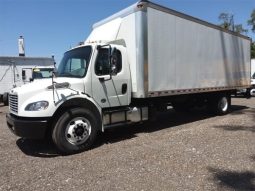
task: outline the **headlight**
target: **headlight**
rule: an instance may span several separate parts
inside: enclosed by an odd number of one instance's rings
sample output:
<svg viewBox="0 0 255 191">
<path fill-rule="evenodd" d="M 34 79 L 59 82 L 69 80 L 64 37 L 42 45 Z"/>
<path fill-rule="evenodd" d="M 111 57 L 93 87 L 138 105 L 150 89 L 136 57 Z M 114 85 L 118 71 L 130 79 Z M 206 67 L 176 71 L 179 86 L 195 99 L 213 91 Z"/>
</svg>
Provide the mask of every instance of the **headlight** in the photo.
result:
<svg viewBox="0 0 255 191">
<path fill-rule="evenodd" d="M 49 103 L 46 101 L 40 101 L 32 103 L 31 103 L 26 106 L 25 110 L 28 111 L 37 111 L 44 110 L 48 107 Z"/>
</svg>

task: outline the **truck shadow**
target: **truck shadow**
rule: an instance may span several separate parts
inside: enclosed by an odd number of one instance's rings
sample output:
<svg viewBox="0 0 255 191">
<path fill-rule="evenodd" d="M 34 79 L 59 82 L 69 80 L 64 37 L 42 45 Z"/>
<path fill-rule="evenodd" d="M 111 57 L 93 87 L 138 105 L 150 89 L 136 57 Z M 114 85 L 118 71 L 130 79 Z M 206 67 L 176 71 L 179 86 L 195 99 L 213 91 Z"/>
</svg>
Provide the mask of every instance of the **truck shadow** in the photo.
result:
<svg viewBox="0 0 255 191">
<path fill-rule="evenodd" d="M 106 130 L 105 132 L 100 134 L 97 140 L 92 149 L 97 148 L 105 144 L 112 144 L 124 140 L 131 139 L 137 137 L 137 134 L 142 133 L 150 133 L 158 131 L 169 128 L 173 128 L 190 123 L 210 118 L 215 117 L 215 116 L 204 110 L 195 110 L 191 112 L 182 113 L 176 112 L 172 109 L 171 109 L 166 112 L 162 112 L 158 113 L 156 121 L 152 122 L 146 122 L 141 124 L 137 124 L 121 126 Z M 27 155 L 37 157 L 43 157 L 47 158 L 56 157 L 61 155 L 55 147 L 51 141 L 44 140 L 46 141 L 33 140 L 21 138 L 16 141 L 17 145 L 22 152 Z M 233 106 L 232 112 L 241 112 L 239 111 L 245 109 L 248 107 L 240 106 Z"/>
<path fill-rule="evenodd" d="M 213 181 L 221 188 L 218 190 L 222 190 L 228 188 L 235 190 L 242 191 L 251 191 L 255 190 L 255 173 L 250 171 L 238 172 L 240 171 L 234 171 L 222 170 L 210 167 L 208 167 L 208 171 L 213 174 Z"/>
<path fill-rule="evenodd" d="M 30 156 L 36 157 L 47 158 L 51 158 L 55 157 L 60 156 L 60 154 L 52 142 L 53 141 L 47 140 L 34 140 L 23 138 L 21 138 L 16 141 L 16 144 L 23 153 Z"/>
<path fill-rule="evenodd" d="M 170 128 L 177 128 L 178 126 L 187 124 L 198 121 L 203 120 L 214 117 L 217 117 L 204 109 L 193 110 L 189 112 L 179 113 L 181 112 L 176 112 L 172 109 L 170 109 L 170 110 L 166 112 L 162 112 L 158 114 L 156 121 L 152 122 L 146 122 L 141 124 L 137 124 L 118 127 L 111 129 L 106 130 L 101 136 L 98 140 L 96 146 L 97 147 L 101 145 L 106 144 L 118 142 L 123 140 L 130 139 L 137 137 L 138 132 L 139 133 L 150 133 Z M 232 113 L 241 112 L 246 109 L 249 107 L 237 105 L 233 105 L 231 115 Z"/>
<path fill-rule="evenodd" d="M 147 122 L 117 127 L 111 129 L 107 129 L 101 136 L 101 139 L 98 139 L 98 142 L 99 146 L 104 144 L 113 143 L 119 142 L 123 140 L 130 139 L 137 137 L 137 134 L 142 133 L 150 133 L 158 131 L 169 128 L 174 128 L 178 126 L 183 125 L 197 121 L 203 120 L 214 116 L 210 114 L 207 112 L 200 111 L 190 112 L 181 113 L 179 112 L 175 112 L 174 110 L 170 110 L 166 112 L 162 112 L 158 113 L 156 120 L 151 122 Z"/>
<path fill-rule="evenodd" d="M 241 126 L 235 125 L 227 126 L 229 125 L 225 125 L 221 126 L 216 126 L 213 128 L 220 128 L 224 130 L 231 131 L 249 131 L 255 133 L 255 127 L 253 126 Z"/>
<path fill-rule="evenodd" d="M 255 126 L 253 125 L 249 126 L 245 125 L 221 125 L 217 126 L 214 126 L 214 128 L 221 129 L 228 131 L 248 131 L 254 133 L 255 133 Z M 243 109 L 239 109 L 229 114 L 232 115 L 241 115 L 243 114 L 252 116 L 252 118 L 254 121 L 255 123 L 255 111 L 254 109 L 250 110 L 252 109 L 246 109 L 249 107 L 244 107 Z M 233 107 L 236 109 L 238 108 Z"/>
<path fill-rule="evenodd" d="M 241 114 L 254 113 L 255 115 L 255 111 L 251 110 L 244 110 L 246 109 L 250 109 L 246 106 L 234 105 L 231 107 L 231 111 L 233 112 L 230 112 L 230 115 L 237 115 Z"/>
</svg>

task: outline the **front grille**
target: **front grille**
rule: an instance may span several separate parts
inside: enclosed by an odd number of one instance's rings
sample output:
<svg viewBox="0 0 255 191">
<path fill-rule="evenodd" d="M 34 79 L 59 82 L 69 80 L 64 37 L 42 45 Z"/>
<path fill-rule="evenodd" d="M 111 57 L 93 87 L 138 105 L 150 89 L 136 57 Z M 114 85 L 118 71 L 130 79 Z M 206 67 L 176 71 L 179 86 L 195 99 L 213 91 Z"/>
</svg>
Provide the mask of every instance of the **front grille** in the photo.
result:
<svg viewBox="0 0 255 191">
<path fill-rule="evenodd" d="M 10 110 L 13 112 L 18 113 L 18 96 L 16 95 L 9 94 L 9 102 Z"/>
</svg>

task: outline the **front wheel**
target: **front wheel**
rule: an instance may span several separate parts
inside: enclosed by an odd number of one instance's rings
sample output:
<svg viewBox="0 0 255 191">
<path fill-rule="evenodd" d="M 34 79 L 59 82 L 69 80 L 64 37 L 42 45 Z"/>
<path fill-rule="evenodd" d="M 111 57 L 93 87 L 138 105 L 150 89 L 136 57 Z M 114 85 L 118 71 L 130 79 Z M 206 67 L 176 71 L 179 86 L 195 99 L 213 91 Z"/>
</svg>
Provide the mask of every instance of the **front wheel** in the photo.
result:
<svg viewBox="0 0 255 191">
<path fill-rule="evenodd" d="M 95 139 L 100 125 L 94 114 L 90 110 L 83 108 L 73 108 L 63 113 L 57 121 L 54 128 L 52 133 L 52 137 L 53 141 L 58 149 L 63 153 L 68 154 L 77 153 L 89 149 L 93 143 Z"/>
</svg>

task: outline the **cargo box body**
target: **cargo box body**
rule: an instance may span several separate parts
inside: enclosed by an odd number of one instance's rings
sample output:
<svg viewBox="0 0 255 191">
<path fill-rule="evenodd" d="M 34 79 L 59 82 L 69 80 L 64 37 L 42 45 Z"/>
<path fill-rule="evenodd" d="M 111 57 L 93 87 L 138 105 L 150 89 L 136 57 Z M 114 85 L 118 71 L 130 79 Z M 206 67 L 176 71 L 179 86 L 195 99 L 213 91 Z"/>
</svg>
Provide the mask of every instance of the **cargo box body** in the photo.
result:
<svg viewBox="0 0 255 191">
<path fill-rule="evenodd" d="M 250 46 L 251 40 L 247 37 L 222 29 L 217 26 L 161 6 L 148 2 L 141 2 L 130 7 L 94 25 L 93 30 L 86 42 L 97 41 L 110 41 L 123 40 L 128 51 L 128 58 L 131 70 L 132 88 L 132 97 L 138 98 L 184 94 L 233 89 L 249 87 L 250 83 Z"/>
</svg>

